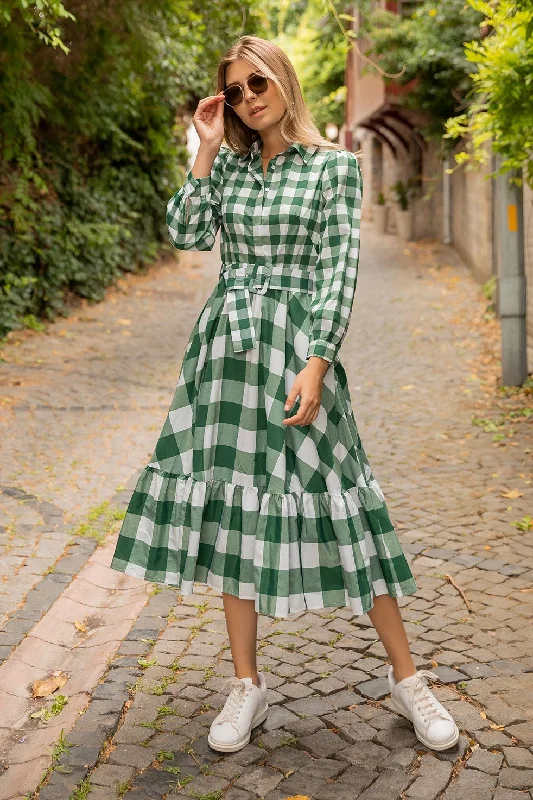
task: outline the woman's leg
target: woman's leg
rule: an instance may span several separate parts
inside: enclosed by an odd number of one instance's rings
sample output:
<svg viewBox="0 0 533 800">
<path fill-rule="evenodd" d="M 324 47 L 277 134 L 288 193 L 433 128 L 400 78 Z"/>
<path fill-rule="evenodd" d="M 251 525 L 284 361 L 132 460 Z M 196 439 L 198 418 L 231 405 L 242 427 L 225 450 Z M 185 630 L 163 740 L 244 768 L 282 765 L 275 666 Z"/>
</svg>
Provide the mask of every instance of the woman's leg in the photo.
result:
<svg viewBox="0 0 533 800">
<path fill-rule="evenodd" d="M 407 636 L 398 604 L 396 599 L 388 595 L 381 595 L 374 598 L 374 607 L 367 613 L 379 636 L 393 667 L 395 680 L 399 681 L 416 673 L 416 668 L 411 655 Z"/>
<path fill-rule="evenodd" d="M 255 609 L 255 604 L 253 600 L 245 600 L 224 592 L 222 596 L 231 651 L 236 678 L 251 677 L 254 684 L 258 686 L 259 682 L 257 671 L 257 623 L 258 615 Z"/>
</svg>

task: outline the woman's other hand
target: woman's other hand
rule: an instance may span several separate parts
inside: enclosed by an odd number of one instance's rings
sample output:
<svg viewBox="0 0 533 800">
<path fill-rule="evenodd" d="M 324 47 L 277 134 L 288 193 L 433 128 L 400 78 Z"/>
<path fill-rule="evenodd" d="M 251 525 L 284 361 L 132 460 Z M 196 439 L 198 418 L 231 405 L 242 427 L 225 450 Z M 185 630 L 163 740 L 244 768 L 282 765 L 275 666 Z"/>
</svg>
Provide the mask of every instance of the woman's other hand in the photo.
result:
<svg viewBox="0 0 533 800">
<path fill-rule="evenodd" d="M 300 407 L 297 414 L 282 421 L 287 425 L 309 425 L 317 418 L 320 409 L 323 381 L 324 376 L 331 362 L 316 356 L 312 356 L 308 360 L 307 366 L 296 376 L 284 407 L 285 412 L 295 404 L 298 395 L 300 398 Z"/>
</svg>

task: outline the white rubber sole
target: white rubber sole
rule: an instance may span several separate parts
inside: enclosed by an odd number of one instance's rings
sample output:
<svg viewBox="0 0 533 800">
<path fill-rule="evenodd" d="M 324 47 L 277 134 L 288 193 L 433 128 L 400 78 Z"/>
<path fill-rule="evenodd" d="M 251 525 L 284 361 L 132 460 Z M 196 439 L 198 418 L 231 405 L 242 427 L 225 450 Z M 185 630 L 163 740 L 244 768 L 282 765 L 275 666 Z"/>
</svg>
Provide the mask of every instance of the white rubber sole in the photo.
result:
<svg viewBox="0 0 533 800">
<path fill-rule="evenodd" d="M 209 746 L 218 751 L 225 752 L 234 752 L 241 749 L 249 743 L 252 729 L 265 720 L 268 714 L 269 708 L 268 704 L 266 702 L 265 705 L 256 712 L 249 729 L 246 735 L 236 742 L 229 744 L 216 742 L 211 737 L 211 733 L 208 734 L 208 742 Z"/>
<path fill-rule="evenodd" d="M 455 731 L 450 740 L 443 743 L 435 744 L 426 739 L 423 735 L 418 732 L 413 724 L 413 728 L 416 736 L 422 743 L 431 749 L 438 751 L 446 750 L 454 746 L 458 742 L 460 734 L 459 729 L 455 725 Z M 412 723 L 411 719 L 401 705 L 391 696 L 390 705 L 392 709 L 407 719 Z"/>
</svg>

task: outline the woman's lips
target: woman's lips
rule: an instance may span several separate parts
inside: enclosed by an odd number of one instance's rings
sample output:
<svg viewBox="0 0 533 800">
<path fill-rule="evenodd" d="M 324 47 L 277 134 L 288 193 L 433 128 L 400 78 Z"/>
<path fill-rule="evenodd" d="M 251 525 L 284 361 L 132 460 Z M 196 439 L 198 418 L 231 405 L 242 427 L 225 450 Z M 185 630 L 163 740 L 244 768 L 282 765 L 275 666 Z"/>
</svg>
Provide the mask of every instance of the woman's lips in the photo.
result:
<svg viewBox="0 0 533 800">
<path fill-rule="evenodd" d="M 251 112 L 251 116 L 256 116 L 256 115 L 261 113 L 267 107 L 262 107 L 257 110 L 258 111 Z"/>
</svg>

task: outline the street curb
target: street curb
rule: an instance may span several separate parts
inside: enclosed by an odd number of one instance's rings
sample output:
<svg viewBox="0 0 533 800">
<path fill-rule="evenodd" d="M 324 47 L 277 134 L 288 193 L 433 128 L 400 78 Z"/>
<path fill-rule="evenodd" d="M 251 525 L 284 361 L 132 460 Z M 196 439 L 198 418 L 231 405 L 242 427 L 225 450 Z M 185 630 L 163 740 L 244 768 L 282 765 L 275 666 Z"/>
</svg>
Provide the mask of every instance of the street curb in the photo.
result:
<svg viewBox="0 0 533 800">
<path fill-rule="evenodd" d="M 66 547 L 64 553 L 53 565 L 53 572 L 43 576 L 26 595 L 23 606 L 12 614 L 0 631 L 0 666 L 6 661 L 31 630 L 49 610 L 53 604 L 77 575 L 81 569 L 96 550 L 98 543 L 95 539 L 77 535 Z M 133 487 L 138 477 L 138 471 L 128 481 L 125 488 L 114 494 L 109 501 L 109 506 L 127 507 Z M 4 493 L 17 497 L 22 497 L 41 511 L 44 502 L 38 500 L 34 495 L 30 495 L 20 490 L 3 488 Z M 53 509 L 53 518 L 62 517 L 64 512 L 46 501 L 44 507 Z M 96 520 L 94 526 L 99 533 L 106 534 L 102 521 Z"/>
<path fill-rule="evenodd" d="M 101 751 L 106 742 L 117 730 L 130 695 L 129 689 L 144 672 L 137 662 L 140 657 L 148 658 L 155 646 L 155 642 L 143 641 L 150 638 L 156 641 L 161 631 L 166 627 L 168 614 L 177 601 L 175 591 L 167 589 L 150 597 L 118 650 L 114 661 L 101 682 L 95 687 L 89 707 L 66 736 L 67 741 L 74 747 L 61 755 L 58 764 L 60 772 L 52 769 L 49 780 L 41 789 L 36 789 L 35 800 L 67 800 L 98 762 Z M 131 654 L 131 643 L 137 643 L 135 656 Z M 120 682 L 115 679 L 116 669 L 120 669 Z"/>
</svg>

